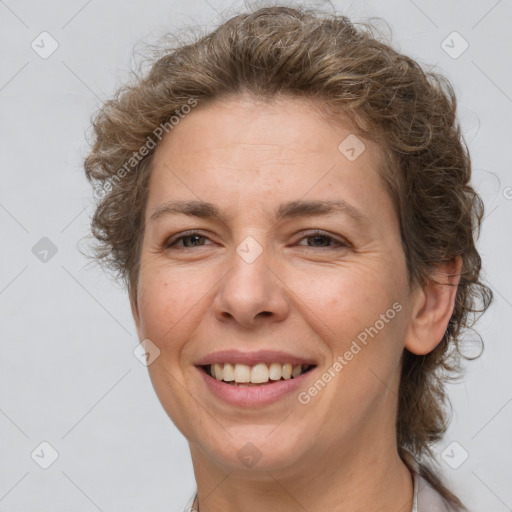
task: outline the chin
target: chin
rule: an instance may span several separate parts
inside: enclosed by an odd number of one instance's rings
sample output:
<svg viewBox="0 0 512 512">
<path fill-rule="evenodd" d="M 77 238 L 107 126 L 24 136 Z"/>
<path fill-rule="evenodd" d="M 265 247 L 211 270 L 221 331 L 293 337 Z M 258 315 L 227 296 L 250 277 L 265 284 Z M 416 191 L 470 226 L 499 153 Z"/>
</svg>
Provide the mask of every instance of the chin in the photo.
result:
<svg viewBox="0 0 512 512">
<path fill-rule="evenodd" d="M 266 471 L 279 471 L 293 466 L 306 456 L 306 448 L 304 439 L 312 439 L 304 433 L 297 430 L 287 429 L 282 426 L 282 431 L 278 432 L 280 427 L 266 425 L 262 426 L 252 426 L 227 429 L 231 436 L 221 436 L 214 445 L 210 442 L 206 445 L 200 442 L 201 448 L 228 471 L 237 471 L 252 472 L 256 475 Z"/>
</svg>

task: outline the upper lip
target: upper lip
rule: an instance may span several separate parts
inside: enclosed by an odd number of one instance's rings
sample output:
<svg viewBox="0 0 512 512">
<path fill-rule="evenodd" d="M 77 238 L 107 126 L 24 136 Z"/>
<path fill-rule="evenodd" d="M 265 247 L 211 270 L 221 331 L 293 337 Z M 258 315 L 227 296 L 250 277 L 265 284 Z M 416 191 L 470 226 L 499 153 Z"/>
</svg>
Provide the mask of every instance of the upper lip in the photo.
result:
<svg viewBox="0 0 512 512">
<path fill-rule="evenodd" d="M 267 350 L 262 350 L 251 352 L 235 350 L 222 350 L 207 355 L 199 359 L 195 364 L 199 366 L 211 365 L 216 363 L 245 364 L 249 366 L 253 366 L 259 363 L 271 364 L 272 363 L 280 363 L 284 364 L 289 363 L 293 365 L 315 365 L 317 364 L 312 358 L 300 357 L 296 355 L 281 351 Z"/>
</svg>

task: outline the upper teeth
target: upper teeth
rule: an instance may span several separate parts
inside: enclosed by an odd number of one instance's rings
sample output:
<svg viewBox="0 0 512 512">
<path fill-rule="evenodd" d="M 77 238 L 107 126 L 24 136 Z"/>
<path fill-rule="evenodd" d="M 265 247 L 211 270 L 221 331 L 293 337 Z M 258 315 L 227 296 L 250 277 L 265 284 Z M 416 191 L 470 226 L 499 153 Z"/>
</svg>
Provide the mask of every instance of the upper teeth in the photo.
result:
<svg viewBox="0 0 512 512">
<path fill-rule="evenodd" d="M 218 380 L 222 380 L 226 382 L 245 383 L 265 383 L 271 380 L 273 381 L 298 377 L 304 371 L 309 369 L 309 365 L 298 365 L 275 363 L 268 365 L 264 363 L 260 363 L 253 366 L 242 364 L 216 363 L 210 366 L 210 374 Z"/>
</svg>

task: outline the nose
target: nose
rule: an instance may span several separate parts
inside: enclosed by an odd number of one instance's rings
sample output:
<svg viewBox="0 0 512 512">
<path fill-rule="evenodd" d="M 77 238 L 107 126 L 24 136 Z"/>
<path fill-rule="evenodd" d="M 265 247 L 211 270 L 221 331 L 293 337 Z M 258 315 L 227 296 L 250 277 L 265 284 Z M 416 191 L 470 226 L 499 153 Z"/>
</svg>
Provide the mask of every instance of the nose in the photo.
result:
<svg viewBox="0 0 512 512">
<path fill-rule="evenodd" d="M 222 322 L 232 322 L 248 329 L 265 324 L 277 322 L 284 320 L 288 314 L 289 308 L 289 302 L 286 295 L 286 289 L 275 268 L 271 268 L 273 263 L 266 256 L 265 251 L 254 261 L 250 262 L 246 261 L 236 253 L 233 256 L 233 265 L 221 281 L 218 291 L 213 303 L 216 319 Z"/>
</svg>

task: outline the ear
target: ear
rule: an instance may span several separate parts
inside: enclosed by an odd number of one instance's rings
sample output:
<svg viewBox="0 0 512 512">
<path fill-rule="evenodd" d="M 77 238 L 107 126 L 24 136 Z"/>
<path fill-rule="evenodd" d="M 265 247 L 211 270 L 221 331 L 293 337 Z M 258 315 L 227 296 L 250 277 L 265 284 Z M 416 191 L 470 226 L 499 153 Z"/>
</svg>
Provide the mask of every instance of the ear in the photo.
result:
<svg viewBox="0 0 512 512">
<path fill-rule="evenodd" d="M 405 341 L 405 347 L 411 352 L 418 355 L 424 355 L 430 353 L 441 341 L 445 333 L 454 308 L 462 266 L 462 256 L 456 256 L 452 260 L 440 264 L 432 274 L 428 283 L 424 287 L 416 289 L 413 295 L 410 324 L 407 330 Z"/>
</svg>

